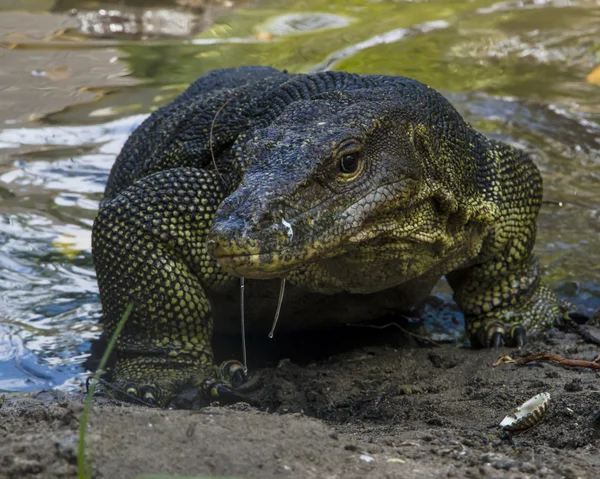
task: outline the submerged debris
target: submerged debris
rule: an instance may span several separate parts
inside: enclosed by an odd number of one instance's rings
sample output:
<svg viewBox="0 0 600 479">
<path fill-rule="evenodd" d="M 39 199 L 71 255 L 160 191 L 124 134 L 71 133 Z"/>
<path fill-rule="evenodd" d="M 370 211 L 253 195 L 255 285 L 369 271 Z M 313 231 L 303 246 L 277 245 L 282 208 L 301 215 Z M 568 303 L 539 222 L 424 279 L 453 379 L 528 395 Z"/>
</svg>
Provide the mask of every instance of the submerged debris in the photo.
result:
<svg viewBox="0 0 600 479">
<path fill-rule="evenodd" d="M 550 400 L 550 393 L 544 392 L 533 397 L 518 407 L 515 411 L 504 418 L 500 424 L 501 427 L 508 431 L 513 431 L 524 430 L 534 426 L 543 420 L 545 414 L 549 406 Z"/>
</svg>

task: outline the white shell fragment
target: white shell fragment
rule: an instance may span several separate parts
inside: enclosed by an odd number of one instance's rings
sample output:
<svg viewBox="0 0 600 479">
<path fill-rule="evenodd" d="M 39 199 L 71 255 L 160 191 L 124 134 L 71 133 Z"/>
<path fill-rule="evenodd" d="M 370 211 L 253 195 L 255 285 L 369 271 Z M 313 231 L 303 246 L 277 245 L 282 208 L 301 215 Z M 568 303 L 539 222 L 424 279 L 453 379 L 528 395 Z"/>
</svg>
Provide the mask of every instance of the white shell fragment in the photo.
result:
<svg viewBox="0 0 600 479">
<path fill-rule="evenodd" d="M 542 421 L 550 403 L 550 393 L 544 392 L 533 397 L 518 407 L 515 411 L 504 418 L 500 424 L 505 430 L 511 431 L 524 430 L 532 427 Z"/>
</svg>

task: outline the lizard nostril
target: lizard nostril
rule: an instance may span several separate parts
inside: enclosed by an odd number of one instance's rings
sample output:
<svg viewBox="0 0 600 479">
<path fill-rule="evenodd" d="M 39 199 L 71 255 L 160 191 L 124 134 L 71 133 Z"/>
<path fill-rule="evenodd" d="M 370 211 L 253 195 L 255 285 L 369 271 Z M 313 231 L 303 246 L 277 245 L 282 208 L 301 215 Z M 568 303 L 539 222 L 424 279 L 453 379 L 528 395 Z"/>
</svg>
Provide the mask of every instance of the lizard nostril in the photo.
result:
<svg viewBox="0 0 600 479">
<path fill-rule="evenodd" d="M 259 230 L 267 229 L 271 227 L 275 224 L 275 217 L 271 211 L 263 211 L 260 216 L 256 222 L 256 229 Z"/>
</svg>

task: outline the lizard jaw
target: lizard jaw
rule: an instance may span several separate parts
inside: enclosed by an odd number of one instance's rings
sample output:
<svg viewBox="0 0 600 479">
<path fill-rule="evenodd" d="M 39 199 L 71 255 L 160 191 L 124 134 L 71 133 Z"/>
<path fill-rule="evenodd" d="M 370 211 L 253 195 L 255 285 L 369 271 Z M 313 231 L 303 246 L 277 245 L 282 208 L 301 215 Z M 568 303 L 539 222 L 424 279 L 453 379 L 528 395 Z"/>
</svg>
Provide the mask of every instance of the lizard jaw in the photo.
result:
<svg viewBox="0 0 600 479">
<path fill-rule="evenodd" d="M 281 277 L 291 268 L 284 268 L 276 259 L 276 254 L 253 254 L 249 255 L 232 255 L 214 256 L 225 271 L 235 276 L 256 279 L 269 279 Z"/>
<path fill-rule="evenodd" d="M 269 279 L 283 276 L 287 272 L 293 268 L 294 261 L 290 261 L 291 257 L 287 255 L 287 262 L 279 252 L 265 252 L 259 253 L 256 248 L 254 251 L 250 250 L 242 249 L 231 243 L 225 244 L 213 239 L 207 241 L 207 248 L 209 253 L 220 265 L 227 272 L 235 276 L 256 279 Z"/>
</svg>

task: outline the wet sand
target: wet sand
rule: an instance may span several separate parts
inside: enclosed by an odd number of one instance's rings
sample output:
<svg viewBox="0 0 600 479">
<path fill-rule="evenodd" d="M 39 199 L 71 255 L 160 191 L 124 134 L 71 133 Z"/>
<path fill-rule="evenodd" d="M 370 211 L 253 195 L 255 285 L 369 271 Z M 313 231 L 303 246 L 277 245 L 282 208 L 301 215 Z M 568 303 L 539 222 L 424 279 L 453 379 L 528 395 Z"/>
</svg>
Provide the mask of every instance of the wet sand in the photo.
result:
<svg viewBox="0 0 600 479">
<path fill-rule="evenodd" d="M 592 360 L 598 353 L 598 346 L 586 343 L 576 334 L 556 331 L 519 352 L 515 350 L 472 350 L 448 345 L 412 347 L 366 346 L 302 365 L 283 360 L 276 366 L 256 371 L 253 381 L 256 387 L 250 394 L 257 407 L 246 404 L 190 410 L 153 409 L 97 397 L 90 418 L 87 449 L 96 478 L 132 478 L 147 474 L 173 474 L 191 476 L 266 478 L 270 477 L 325 478 L 398 477 L 592 478 L 600 476 L 600 372 L 576 367 L 568 369 L 549 363 L 534 363 L 521 367 L 508 364 L 491 366 L 501 354 L 519 355 L 546 349 L 565 357 Z M 33 395 L 7 395 L 0 410 L 0 478 L 55 478 L 76 477 L 76 446 L 83 396 L 48 391 Z M 546 391 L 552 395 L 551 406 L 542 424 L 521 433 L 505 434 L 497 424 L 515 407 L 536 394 Z"/>
</svg>

